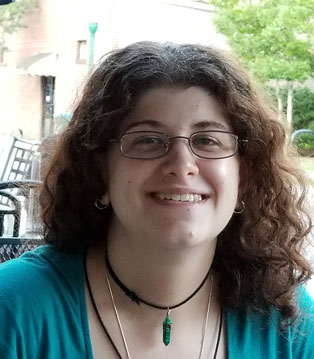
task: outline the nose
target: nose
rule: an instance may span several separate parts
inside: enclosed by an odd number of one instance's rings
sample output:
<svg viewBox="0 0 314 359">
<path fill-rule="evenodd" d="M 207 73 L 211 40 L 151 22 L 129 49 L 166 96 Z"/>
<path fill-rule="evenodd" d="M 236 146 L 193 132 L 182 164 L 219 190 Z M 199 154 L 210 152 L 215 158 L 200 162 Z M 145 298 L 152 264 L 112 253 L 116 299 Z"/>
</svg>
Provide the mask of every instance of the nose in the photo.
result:
<svg viewBox="0 0 314 359">
<path fill-rule="evenodd" d="M 165 156 L 161 158 L 163 162 L 161 166 L 162 172 L 165 176 L 175 176 L 179 178 L 193 177 L 199 173 L 199 168 L 197 164 L 197 157 L 192 153 L 187 139 L 181 138 L 176 138 L 175 141 L 172 141 L 168 152 Z"/>
</svg>

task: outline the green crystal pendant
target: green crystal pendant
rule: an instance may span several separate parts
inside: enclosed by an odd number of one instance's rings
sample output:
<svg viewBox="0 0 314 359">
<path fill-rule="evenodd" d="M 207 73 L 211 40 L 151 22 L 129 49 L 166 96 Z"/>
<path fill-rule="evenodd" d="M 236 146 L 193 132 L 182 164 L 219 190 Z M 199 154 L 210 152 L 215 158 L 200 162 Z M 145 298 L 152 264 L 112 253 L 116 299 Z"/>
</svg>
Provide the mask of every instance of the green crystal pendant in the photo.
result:
<svg viewBox="0 0 314 359">
<path fill-rule="evenodd" d="M 170 342 L 171 332 L 171 325 L 172 323 L 170 317 L 170 310 L 168 309 L 166 317 L 163 323 L 163 342 L 166 347 Z"/>
</svg>

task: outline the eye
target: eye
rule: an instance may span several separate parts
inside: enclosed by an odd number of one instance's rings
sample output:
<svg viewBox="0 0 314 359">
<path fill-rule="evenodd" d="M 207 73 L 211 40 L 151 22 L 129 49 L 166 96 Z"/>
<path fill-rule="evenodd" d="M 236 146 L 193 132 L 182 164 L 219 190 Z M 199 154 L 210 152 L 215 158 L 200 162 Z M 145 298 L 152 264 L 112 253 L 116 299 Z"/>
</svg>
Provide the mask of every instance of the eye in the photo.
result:
<svg viewBox="0 0 314 359">
<path fill-rule="evenodd" d="M 199 148 L 215 147 L 219 147 L 222 145 L 220 141 L 216 138 L 207 134 L 196 134 L 192 139 L 192 145 Z"/>
<path fill-rule="evenodd" d="M 125 152 L 139 153 L 143 154 L 145 152 L 153 152 L 160 151 L 166 146 L 167 142 L 167 137 L 161 133 L 155 133 L 153 132 L 145 133 L 138 132 L 140 133 L 130 133 L 125 136 L 123 146 Z"/>
<path fill-rule="evenodd" d="M 133 140 L 133 145 L 137 146 L 141 146 L 142 145 L 147 146 L 151 145 L 154 146 L 159 145 L 163 145 L 164 143 L 164 142 L 161 136 L 157 135 L 141 135 L 143 136 L 139 136 Z"/>
</svg>

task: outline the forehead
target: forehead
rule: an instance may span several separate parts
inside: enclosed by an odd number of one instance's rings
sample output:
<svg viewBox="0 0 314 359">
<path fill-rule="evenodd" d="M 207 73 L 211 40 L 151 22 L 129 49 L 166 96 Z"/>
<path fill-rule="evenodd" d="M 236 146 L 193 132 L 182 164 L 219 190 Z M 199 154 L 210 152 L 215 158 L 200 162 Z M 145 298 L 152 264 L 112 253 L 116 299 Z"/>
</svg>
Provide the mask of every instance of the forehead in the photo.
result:
<svg viewBox="0 0 314 359">
<path fill-rule="evenodd" d="M 146 91 L 139 97 L 132 110 L 123 122 L 122 126 L 122 130 L 127 131 L 132 129 L 136 130 L 158 128 L 166 130 L 168 129 L 183 130 L 192 128 L 209 129 L 220 129 L 231 130 L 230 124 L 224 109 L 213 96 L 200 87 L 178 88 L 167 88 L 161 87 Z"/>
</svg>

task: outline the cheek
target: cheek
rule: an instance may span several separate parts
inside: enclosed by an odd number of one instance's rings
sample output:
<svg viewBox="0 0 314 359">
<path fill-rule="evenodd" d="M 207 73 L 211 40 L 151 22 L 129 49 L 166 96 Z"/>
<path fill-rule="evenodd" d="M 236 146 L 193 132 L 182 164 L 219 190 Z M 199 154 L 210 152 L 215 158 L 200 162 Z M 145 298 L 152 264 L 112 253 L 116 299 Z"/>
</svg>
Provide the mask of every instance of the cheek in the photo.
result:
<svg viewBox="0 0 314 359">
<path fill-rule="evenodd" d="M 228 161 L 222 161 L 219 163 L 217 163 L 207 171 L 208 177 L 212 183 L 215 192 L 219 197 L 224 196 L 228 198 L 228 200 L 232 201 L 237 199 L 240 180 L 239 173 L 239 165 L 236 161 L 232 162 Z"/>
<path fill-rule="evenodd" d="M 230 183 L 232 182 L 238 185 L 239 183 L 239 171 L 240 173 L 239 164 L 235 161 L 229 162 L 227 158 L 226 160 L 216 160 L 216 162 L 211 163 L 211 166 L 205 166 L 207 167 L 203 170 L 206 171 L 207 176 L 212 178 L 213 182 L 224 184 L 222 183 Z"/>
<path fill-rule="evenodd" d="M 112 166 L 109 178 L 109 190 L 111 197 L 123 202 L 130 201 L 133 194 L 136 193 L 139 186 L 139 172 L 137 166 L 130 165 L 124 161 L 120 161 Z"/>
</svg>

